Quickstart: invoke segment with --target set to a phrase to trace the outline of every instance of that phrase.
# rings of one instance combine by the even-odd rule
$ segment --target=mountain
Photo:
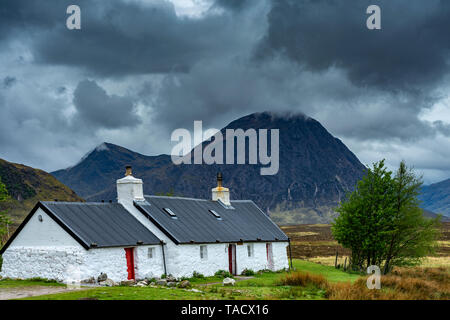
[[[18,225],[34,206],[39,201],[52,200],[57,199],[61,201],[84,201],[74,193],[71,189],[64,185],[47,172],[22,165],[13,163],[0,159],[0,179],[5,185],[11,200],[1,204],[0,211],[8,210],[8,214],[12,217],[14,223],[13,227]]]
[[[146,156],[109,143],[103,143],[88,154],[75,166],[52,173],[56,178],[72,188],[78,194],[87,200],[105,200],[116,199],[115,181],[123,176],[125,165],[132,165],[135,176],[143,179],[145,193],[154,194],[170,192],[182,196],[210,198],[210,189],[216,185],[216,173],[222,171],[224,178],[224,185],[230,188],[232,199],[252,199],[278,223],[284,224],[305,223],[328,223],[335,215],[333,209],[347,192],[351,190],[364,173],[365,168],[351,151],[338,139],[334,137],[317,121],[303,115],[283,115],[264,112],[249,115],[234,121],[220,131],[224,132],[228,129],[279,129],[279,172],[272,176],[260,176],[261,165],[191,165],[183,164],[178,166],[173,164],[169,155]],[[201,145],[204,149],[209,144],[205,142]]]
[[[423,187],[422,190],[422,194],[420,198],[423,202],[422,207],[425,209],[450,217],[450,179],[444,181]]]

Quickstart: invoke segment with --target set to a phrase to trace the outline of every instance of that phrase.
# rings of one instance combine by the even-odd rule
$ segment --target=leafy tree
[[[416,263],[424,256],[432,251],[438,234],[437,229],[439,219],[426,219],[423,215],[423,211],[419,207],[418,197],[422,183],[421,179],[416,177],[403,161],[395,176],[385,167],[384,159],[368,169],[364,177],[358,183],[356,188],[340,206],[337,210],[340,215],[334,222],[332,227],[333,235],[340,244],[352,250],[351,263],[351,268],[360,270],[371,265],[384,266],[384,273],[388,272],[393,266]]]
[[[423,216],[423,210],[419,207],[420,203],[418,199],[422,184],[422,180],[416,176],[412,170],[402,161],[393,181],[394,203],[393,215],[389,217],[384,233],[388,239],[384,259],[385,263],[384,268],[385,275],[394,265],[417,264],[422,257],[435,251],[436,241],[439,235],[438,227],[440,218],[432,219],[428,219]]]
[[[12,222],[10,218],[7,214],[6,211],[0,211],[0,246],[4,244],[6,242],[9,231],[9,226]],[[9,200],[9,196],[5,185],[0,181],[0,203],[5,202]]]

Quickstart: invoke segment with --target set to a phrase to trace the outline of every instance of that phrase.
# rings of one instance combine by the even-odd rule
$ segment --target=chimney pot
[[[217,175],[217,181],[218,187],[222,187],[222,183],[223,179],[221,172],[220,171]]]
[[[125,176],[132,176],[132,167],[130,166],[126,166],[126,172]]]
[[[230,193],[228,188],[223,187],[222,182],[223,182],[223,178],[222,173],[219,172],[217,175],[217,187],[212,189],[212,199],[213,201],[217,201],[219,200],[224,204],[228,206],[231,204],[230,201]]]
[[[116,181],[117,186],[117,190],[118,200],[119,203],[127,202],[127,203],[135,201],[140,201],[144,200],[143,189],[143,181],[132,176],[132,170],[131,166],[126,166],[126,176]]]

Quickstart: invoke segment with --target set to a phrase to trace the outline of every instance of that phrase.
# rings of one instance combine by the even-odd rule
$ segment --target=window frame
[[[254,256],[254,245],[252,244],[247,244],[247,252],[248,258],[253,258]]]
[[[208,258],[208,254],[207,245],[200,245],[200,259],[203,260],[207,260]]]
[[[156,250],[155,247],[149,247],[147,251],[147,259],[151,259],[150,260],[155,258],[156,254]]]

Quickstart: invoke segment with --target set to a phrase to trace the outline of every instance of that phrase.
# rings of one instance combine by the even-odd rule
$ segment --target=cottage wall
[[[206,244],[207,250],[207,258],[202,259],[200,255],[200,245],[196,244],[185,244],[168,248],[166,255],[168,273],[177,277],[188,277],[192,276],[193,272],[198,272],[206,276],[211,276],[219,270],[229,270],[228,249],[228,244]],[[250,269],[254,271],[269,269],[269,266],[267,258],[266,243],[243,243],[245,244],[236,246],[236,259],[237,273],[241,274],[244,269]],[[273,270],[280,270],[289,267],[286,252],[287,242],[278,242],[272,244],[273,252]],[[247,245],[253,245],[253,256],[249,257]]]
[[[74,266],[80,266],[83,262],[83,256],[85,249],[77,242],[40,208],[34,214],[29,221],[3,254],[3,263],[1,272],[1,276],[13,278],[29,278],[38,277],[62,280],[66,277],[67,270]],[[39,222],[39,216],[43,218]]]

